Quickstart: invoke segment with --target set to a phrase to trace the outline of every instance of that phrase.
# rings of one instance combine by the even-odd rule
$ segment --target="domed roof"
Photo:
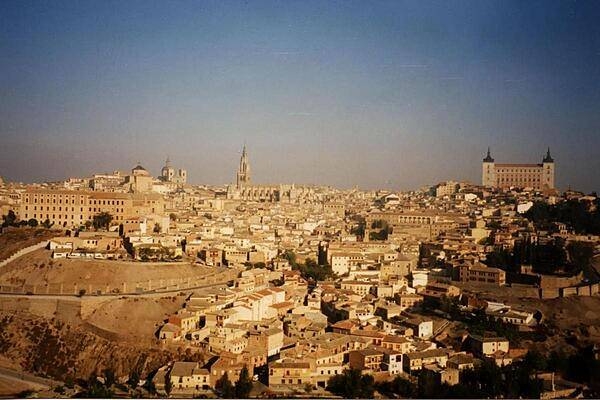
[[[132,170],[132,174],[136,176],[148,176],[150,175],[148,171],[143,167],[142,167],[140,163],[138,162],[137,166],[135,166]]]

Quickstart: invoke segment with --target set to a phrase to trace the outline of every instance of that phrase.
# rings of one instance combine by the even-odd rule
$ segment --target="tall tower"
[[[250,183],[250,167],[246,150],[246,145],[244,144],[242,155],[240,161],[239,169],[237,173],[237,181],[236,181],[238,189]]]
[[[543,165],[542,163],[543,169],[542,173],[541,186],[546,187],[550,189],[554,189],[555,187],[554,181],[555,175],[555,166],[554,161],[550,154],[550,149],[548,148],[547,152],[543,160]]]
[[[496,186],[497,182],[496,181],[496,177],[494,160],[491,156],[490,152],[490,148],[488,146],[487,156],[483,159],[482,168],[482,186],[487,186],[489,187]]]

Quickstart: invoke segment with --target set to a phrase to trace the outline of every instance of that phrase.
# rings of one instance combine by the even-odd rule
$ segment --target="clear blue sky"
[[[159,1],[0,1],[0,174],[12,180],[37,181],[131,168],[139,159],[155,176],[168,154],[176,166],[186,167],[192,183],[231,183],[244,140],[248,146],[254,181],[267,183],[286,182],[329,184],[346,187],[410,189],[448,179],[480,181],[481,162],[488,145],[498,162],[540,162],[548,145],[557,163],[558,185],[587,191],[600,190],[600,1],[440,1]]]

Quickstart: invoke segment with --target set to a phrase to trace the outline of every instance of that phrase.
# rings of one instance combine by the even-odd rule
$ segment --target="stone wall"
[[[31,246],[24,248],[18,251],[12,255],[8,258],[2,261],[0,261],[0,268],[1,268],[7,265],[11,262],[20,257],[24,255],[39,249],[41,249],[47,246],[48,240],[45,240],[41,242]]]
[[[60,283],[52,283],[45,285],[20,285],[0,284],[0,293],[17,294],[77,296],[82,293],[86,295],[108,295],[131,294],[156,293],[169,292],[192,289],[209,285],[218,284],[223,284],[235,279],[238,275],[239,271],[235,269],[229,269],[219,272],[193,278],[165,279],[152,279],[135,282],[134,284],[118,283],[111,285],[79,284],[67,285]]]
[[[56,318],[61,321],[75,324],[80,322],[81,318],[85,318],[103,303],[110,300],[112,298],[105,297],[73,298],[74,299],[54,298],[56,299],[45,297],[41,298],[31,297],[0,297],[0,309],[4,311],[25,312],[29,313],[33,315],[49,319]]]
[[[550,289],[565,288],[569,287],[574,286],[582,282],[583,277],[583,273],[581,271],[579,274],[572,276],[564,277],[549,275],[540,275],[540,287],[543,289]]]
[[[561,288],[553,288],[545,289],[543,288],[539,289],[539,298],[544,299],[550,299],[562,297],[577,296],[594,296],[599,294],[600,290],[600,283],[593,283],[593,284],[573,286]]]

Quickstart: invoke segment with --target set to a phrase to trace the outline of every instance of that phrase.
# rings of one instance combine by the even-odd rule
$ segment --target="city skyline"
[[[600,118],[595,110],[600,102],[600,30],[596,23],[600,8],[595,2],[483,2],[448,4],[428,2],[349,2],[255,3],[183,2],[175,10],[162,3],[68,2],[49,6],[39,3],[3,2],[0,6],[1,57],[6,61],[0,65],[0,139],[7,150],[0,161],[0,174],[10,180],[25,182],[55,180],[132,167],[137,159],[156,176],[168,155],[188,172],[191,184],[231,184],[243,141],[247,142],[255,181],[267,183],[291,182],[353,187],[405,190],[452,179],[480,182],[480,162],[488,145],[499,162],[539,162],[549,146],[559,165],[556,178],[558,189],[598,190],[600,181],[591,171],[600,169],[595,150],[599,145]]]
[[[0,2],[0,358],[0,398],[164,398],[523,399],[600,398],[600,176],[600,0],[175,0],[4,0]]]
[[[167,178],[168,171],[171,170],[173,175],[183,173],[185,177],[183,183],[187,183],[187,170],[173,168],[170,156],[167,156],[159,173],[155,174],[150,170],[144,166],[144,163],[138,160],[133,166],[132,172],[138,169],[145,170],[151,176],[159,180],[164,179],[173,180],[173,177]],[[249,160],[247,152],[247,146],[245,142],[242,151],[240,152],[241,156],[240,166],[236,174],[237,183],[233,181],[215,184],[201,183],[199,185],[236,187],[240,188],[240,176],[242,169],[242,164],[246,165],[249,172]],[[93,175],[97,175],[120,173],[123,177],[127,176],[129,168],[123,169],[116,169],[104,171],[95,171]],[[509,166],[513,165],[517,168],[523,166],[541,168],[542,164],[536,162],[524,164],[522,163],[513,164],[499,163],[498,166]],[[87,176],[72,176],[54,181],[48,180],[44,181],[20,182],[25,184],[32,183],[46,183],[59,182],[71,178],[91,178],[91,174]],[[288,184],[308,184],[305,182],[289,182],[285,181],[275,182],[267,182],[260,181],[256,184],[261,185],[269,184],[274,185],[285,183]],[[431,183],[424,183],[420,188],[437,183],[452,182],[453,178],[448,180]],[[324,184],[317,182],[311,182],[307,185],[324,186],[329,186],[336,187],[333,185]],[[459,181],[477,185],[479,182],[475,181],[459,180]],[[543,161],[545,163],[547,158],[550,158],[550,151],[549,147]],[[484,164],[491,155],[491,149],[488,148],[486,160],[484,158]],[[521,187],[520,183],[515,182],[514,185],[505,185],[507,188],[512,186],[517,187]],[[389,189],[385,187],[377,187],[373,188],[360,188],[369,190],[374,189]],[[496,183],[485,182],[483,186],[495,186]],[[250,179],[248,174],[247,180],[249,184]],[[483,177],[484,182],[489,178]],[[491,159],[492,164],[495,159]],[[358,185],[352,186],[358,188]],[[344,190],[349,188],[340,188]],[[532,188],[538,189],[536,186]]]

